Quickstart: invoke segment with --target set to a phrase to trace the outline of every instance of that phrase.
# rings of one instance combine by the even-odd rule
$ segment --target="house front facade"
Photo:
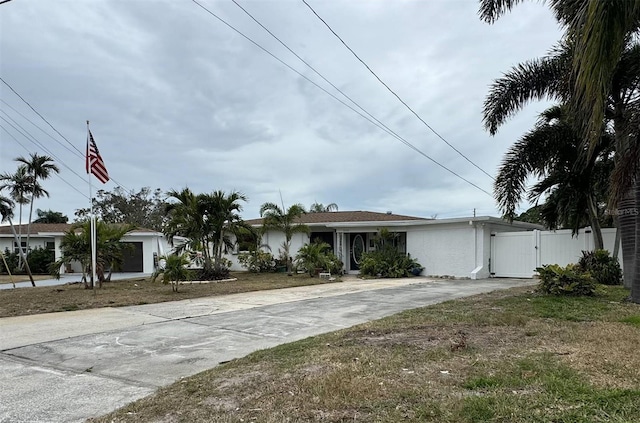
[[[147,229],[136,229],[124,236],[121,241],[132,246],[126,250],[123,265],[119,272],[144,273],[149,274],[154,272],[157,266],[158,258],[168,252],[170,248],[162,233]],[[72,228],[72,224],[31,224],[29,244],[29,249],[41,248],[54,251],[55,260],[61,259],[62,254],[60,246],[64,234]],[[18,247],[14,239],[10,226],[0,226],[0,251],[18,252]],[[22,232],[22,248],[26,253],[27,247],[27,224],[19,226],[15,225],[16,232]],[[81,271],[80,263],[72,263],[71,267],[63,270],[75,273]]]
[[[450,219],[432,219],[388,213],[381,213],[365,211],[344,211],[340,212],[307,213],[298,220],[309,227],[309,234],[295,234],[292,239],[290,252],[293,258],[301,246],[318,239],[327,242],[344,264],[344,273],[359,274],[359,261],[362,253],[374,249],[374,238],[383,227],[397,235],[397,247],[401,252],[410,254],[414,258],[425,268],[423,275],[479,279],[490,277],[491,235],[500,232],[514,232],[541,229],[541,226],[522,222],[508,222],[502,219],[488,216]],[[274,256],[278,256],[285,238],[282,232],[270,230],[263,235],[262,242],[270,247]],[[257,228],[262,226],[262,219],[255,219],[247,222]],[[236,258],[231,256],[234,270],[241,270]]]

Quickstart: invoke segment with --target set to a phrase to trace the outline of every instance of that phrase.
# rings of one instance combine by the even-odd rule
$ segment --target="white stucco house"
[[[419,261],[425,268],[423,275],[465,277],[475,279],[490,277],[491,235],[500,232],[515,232],[542,229],[540,225],[514,221],[510,223],[503,219],[487,216],[447,219],[433,219],[393,214],[364,211],[337,211],[339,212],[311,213],[303,215],[298,221],[309,226],[310,234],[297,234],[293,237],[290,253],[294,256],[300,247],[313,240],[319,238],[331,245],[335,254],[344,262],[344,271],[348,273],[358,273],[359,253],[373,249],[373,238],[381,228],[386,228],[390,231],[399,234],[399,248]],[[268,231],[263,237],[262,242],[270,246],[272,253],[277,256],[284,239],[284,233],[276,231]],[[262,219],[254,219],[246,222],[257,228],[262,227]],[[232,261],[234,270],[242,269],[233,255],[229,257]]]
[[[127,272],[154,273],[158,258],[169,251],[170,247],[162,233],[147,229],[140,228],[130,232],[121,241],[133,245],[125,254],[123,266],[120,271]],[[72,228],[71,224],[39,224],[32,224],[29,244],[30,249],[42,248],[54,251],[56,260],[61,257],[60,243],[65,232]],[[0,226],[0,251],[18,251],[10,226]],[[23,224],[21,229],[22,233],[22,246],[26,249],[26,241],[27,225]],[[76,263],[70,268],[74,272],[81,272],[80,265]],[[19,225],[15,225],[16,231],[20,230]]]

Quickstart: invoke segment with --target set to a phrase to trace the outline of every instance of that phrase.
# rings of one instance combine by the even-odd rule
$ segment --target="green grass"
[[[629,316],[620,320],[620,322],[627,323],[640,328],[640,315],[632,315],[634,316]]]

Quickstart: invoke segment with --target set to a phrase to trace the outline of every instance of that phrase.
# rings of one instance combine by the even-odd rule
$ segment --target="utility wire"
[[[74,190],[76,191],[84,197],[88,199],[89,199],[89,196],[82,192],[76,187],[72,184],[70,183],[58,173],[54,173],[54,176],[58,177],[60,179],[66,184]],[[2,129],[21,146],[30,154],[32,154],[32,151],[30,150],[9,132],[4,126],[0,125],[1,130]]]
[[[306,0],[301,0],[313,13],[340,41],[366,68],[386,89],[390,92],[414,115],[432,132],[467,161],[490,178],[495,181],[495,178],[470,159],[436,131],[411,108],[405,101],[382,80],[355,52],[332,28],[323,18],[319,16],[317,12],[308,4]]]
[[[45,118],[28,102],[7,82],[0,76],[0,80],[18,97],[35,113],[46,123],[59,135],[75,150],[80,153],[81,157],[85,157],[85,153],[80,150],[63,135]],[[119,186],[124,187],[127,191],[134,192],[128,188],[112,177],[109,178]]]
[[[215,18],[279,62],[283,65],[303,78],[321,90],[371,123],[389,134],[419,154],[423,156],[445,170],[493,198],[492,194],[450,169],[440,163],[426,154],[402,137],[396,134],[392,131],[375,122],[321,86],[276,56],[264,47],[249,37],[207,8],[196,0],[191,1]]]

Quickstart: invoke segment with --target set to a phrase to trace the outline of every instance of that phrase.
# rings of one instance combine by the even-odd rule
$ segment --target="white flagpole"
[[[96,270],[97,254],[96,250],[97,238],[95,223],[95,219],[93,207],[92,189],[91,172],[91,162],[89,161],[88,175],[89,183],[90,214],[90,231],[91,253],[91,268],[92,272],[91,276],[92,286],[94,293],[96,292],[97,284]],[[89,122],[87,119],[87,160],[89,160],[88,154],[89,144]]]

